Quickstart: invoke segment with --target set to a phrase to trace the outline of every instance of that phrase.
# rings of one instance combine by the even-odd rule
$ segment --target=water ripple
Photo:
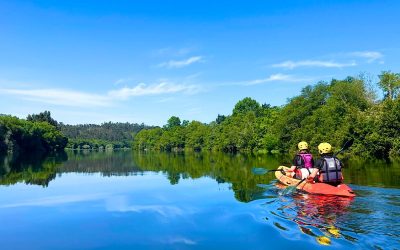
[[[264,210],[269,210],[270,216],[266,218],[266,222],[272,224],[277,230],[286,231],[298,227],[298,233],[315,238],[315,243],[323,245],[331,245],[337,247],[351,247],[359,249],[399,249],[400,224],[397,218],[400,210],[400,191],[396,189],[388,189],[369,187],[363,187],[357,186],[353,187],[357,193],[357,197],[352,198],[333,196],[310,195],[298,192],[290,195],[284,193],[280,187],[275,184],[258,185],[265,189],[263,193],[264,199],[260,206]]]

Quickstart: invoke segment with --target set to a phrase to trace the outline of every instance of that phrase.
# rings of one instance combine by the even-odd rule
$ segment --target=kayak
[[[309,183],[305,181],[299,184],[296,188],[303,191],[311,194],[332,195],[350,197],[355,197],[355,194],[351,188],[345,184],[340,184],[337,186],[330,185],[325,183]],[[301,180],[290,177],[287,176],[280,171],[275,171],[275,175],[279,182],[287,186],[294,186],[298,184]],[[277,169],[281,169],[285,171],[290,169],[284,166],[281,166]]]

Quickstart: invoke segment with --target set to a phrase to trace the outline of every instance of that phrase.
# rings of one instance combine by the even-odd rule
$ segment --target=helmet
[[[318,149],[320,154],[324,154],[331,153],[332,151],[332,146],[328,143],[321,143],[318,145]]]
[[[298,143],[298,149],[300,150],[304,150],[308,149],[308,145],[307,142],[303,141],[302,141]]]

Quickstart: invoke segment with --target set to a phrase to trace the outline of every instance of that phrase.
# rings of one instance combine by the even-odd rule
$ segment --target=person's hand
[[[315,177],[308,176],[306,181],[309,183],[315,183],[314,178]]]

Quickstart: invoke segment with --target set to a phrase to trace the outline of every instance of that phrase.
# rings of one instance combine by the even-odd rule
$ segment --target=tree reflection
[[[47,187],[50,181],[56,178],[57,169],[60,165],[60,164],[68,159],[66,152],[60,152],[52,155],[40,154],[37,153],[33,154],[16,155],[16,154],[1,156],[0,161],[0,185],[12,185],[21,182],[26,184],[37,185]]]

